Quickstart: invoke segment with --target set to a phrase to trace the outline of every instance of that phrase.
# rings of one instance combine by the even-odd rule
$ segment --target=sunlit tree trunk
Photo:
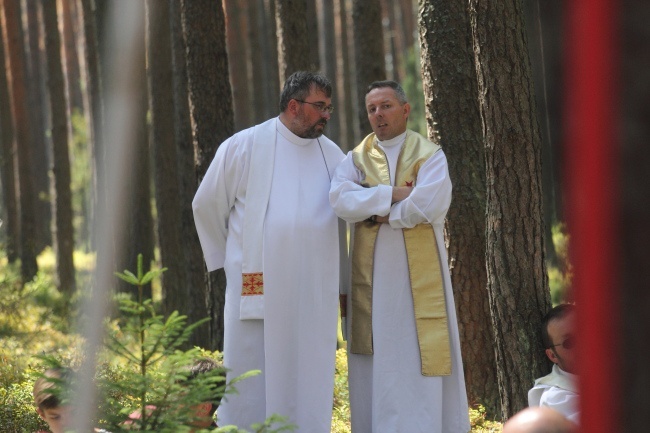
[[[353,148],[359,140],[358,132],[355,137],[355,133],[358,129],[358,117],[355,110],[357,99],[356,95],[353,91],[353,82],[354,80],[350,65],[350,41],[351,35],[349,31],[351,27],[349,17],[346,0],[335,0],[335,32],[337,36],[337,84],[339,95],[338,100],[334,102],[337,108],[341,129],[339,146],[345,152]]]
[[[371,128],[367,116],[365,105],[365,95],[367,87],[371,82],[386,79],[384,56],[382,24],[381,19],[381,9],[379,0],[353,0],[353,8],[352,19],[354,26],[354,37],[358,110],[358,115],[360,127],[360,132],[362,137],[371,132]]]
[[[53,175],[52,201],[54,218],[53,231],[53,241],[57,262],[58,287],[60,291],[69,295],[75,292],[76,288],[73,256],[74,246],[72,201],[71,186],[71,173],[68,143],[68,122],[66,106],[65,87],[61,57],[61,40],[59,35],[56,3],[49,0],[42,0],[43,20],[45,32],[49,103],[52,127],[51,134],[53,153],[52,171]]]
[[[0,182],[2,186],[2,195],[5,214],[1,215],[7,236],[5,243],[5,251],[9,262],[13,264],[18,258],[18,250],[20,242],[19,231],[19,219],[17,197],[17,186],[15,180],[15,165],[16,159],[15,152],[13,119],[11,109],[11,101],[9,91],[9,85],[5,57],[5,46],[6,34],[3,20],[0,19],[0,71],[0,107],[8,107],[0,111]]]
[[[65,0],[57,0],[58,11],[61,18],[59,25],[62,38],[63,56],[64,76],[66,84],[66,90],[69,112],[67,117],[71,118],[73,113],[83,114],[83,99],[81,85],[79,58],[77,48],[77,39],[78,35],[76,33],[72,8],[75,7],[76,2]]]
[[[486,231],[487,251],[487,278],[495,340],[497,375],[500,389],[503,417],[507,418],[527,406],[527,392],[536,378],[548,373],[548,361],[542,349],[540,332],[542,315],[550,308],[550,297],[545,263],[541,168],[541,143],[521,4],[518,0],[496,3],[480,0],[470,0],[470,11],[475,59],[478,78],[478,98],[485,139],[487,221]]]
[[[31,131],[27,106],[28,98],[26,79],[26,57],[24,47],[24,35],[20,17],[21,15],[20,0],[3,0],[4,19],[11,77],[11,95],[14,118],[14,126],[17,154],[17,166],[20,214],[20,247],[21,273],[24,283],[32,280],[37,272],[36,254],[37,255],[35,234],[37,226],[35,221],[34,196],[34,182],[31,171],[32,163],[31,146]]]
[[[154,258],[154,232],[151,202],[151,171],[148,124],[147,119],[148,104],[147,97],[146,59],[144,55],[137,58],[141,63],[132,65],[132,70],[135,75],[134,80],[137,84],[137,91],[132,95],[135,118],[133,122],[134,134],[133,142],[132,159],[128,165],[132,171],[130,176],[131,184],[125,185],[126,189],[124,196],[127,200],[128,209],[123,252],[117,251],[118,260],[122,259],[122,265],[118,269],[137,269],[138,255],[142,254],[144,267],[148,269]],[[142,21],[132,43],[140,45],[138,50],[145,54],[145,24],[144,3],[140,4]],[[122,291],[128,291],[137,296],[137,287],[120,282]],[[143,294],[145,298],[152,298],[152,284],[147,284],[144,288]]]
[[[334,8],[332,0],[318,0],[317,7],[320,38],[319,39],[319,45],[321,71],[329,78],[333,85],[333,91],[332,95],[333,105],[343,95],[341,88],[338,82],[337,71],[336,37],[334,23]],[[340,145],[340,123],[347,120],[342,117],[341,113],[336,112],[328,123],[326,135],[336,143]]]
[[[485,218],[486,194],[483,137],[477,95],[478,91],[473,56],[469,15],[466,2],[461,0],[420,0],[418,17],[419,21],[423,81],[429,137],[442,146],[447,157],[453,188],[453,199],[447,216],[445,230],[450,270],[458,318],[467,392],[470,404],[482,403],[491,417],[499,412],[499,392],[497,384],[493,336],[488,297],[485,261]]]
[[[253,85],[249,79],[249,39],[248,30],[249,26],[248,19],[248,0],[223,0],[226,22],[226,38],[229,62],[228,62],[233,96],[235,131],[238,131],[250,126],[252,122],[251,92]],[[251,45],[250,49],[257,49]]]
[[[220,143],[234,133],[232,97],[229,83],[228,60],[226,50],[224,12],[220,4],[210,0],[181,0],[183,32],[186,44],[188,85],[194,144],[197,179],[201,181]],[[193,322],[209,315],[211,319],[209,331],[204,327],[196,331],[193,338],[195,344],[214,349],[223,347],[223,312],[225,292],[225,277],[222,269],[207,274],[207,311],[205,303],[206,296],[203,289],[193,297],[193,307],[188,317]],[[210,75],[204,72],[211,71]]]

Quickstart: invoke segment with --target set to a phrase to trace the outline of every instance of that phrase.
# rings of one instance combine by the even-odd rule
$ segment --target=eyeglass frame
[[[571,335],[570,336],[560,343],[556,344],[550,346],[551,349],[556,347],[561,345],[563,349],[568,350],[572,350],[575,346],[575,336]],[[568,342],[571,341],[568,345],[571,347],[566,347],[566,343]]]
[[[327,105],[327,106],[322,102],[315,103],[297,99],[292,98],[298,102],[303,103],[309,104],[317,108],[319,112],[324,113],[333,114],[331,113],[335,110],[334,109],[333,105]]]

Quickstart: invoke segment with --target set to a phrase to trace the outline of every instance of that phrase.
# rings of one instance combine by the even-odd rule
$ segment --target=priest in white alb
[[[457,321],[443,235],[444,220],[451,201],[451,185],[445,156],[440,147],[406,127],[410,106],[400,85],[393,81],[379,81],[369,86],[365,99],[367,113],[373,132],[348,154],[335,173],[330,191],[330,202],[338,216],[352,224],[351,249],[351,287],[346,304],[351,421],[353,433],[467,433],[470,428]]]
[[[224,315],[224,366],[228,369],[227,380],[251,370],[261,370],[262,374],[236,383],[238,394],[227,394],[218,411],[219,426],[234,425],[248,429],[252,423],[260,423],[273,414],[281,415],[297,426],[297,432],[330,433],[339,287],[339,222],[327,200],[332,175],[344,156],[336,144],[322,134],[332,112],[330,81],[323,75],[300,71],[293,74],[286,80],[280,99],[280,116],[235,134],[220,145],[193,201],[195,221],[208,271],[224,267],[227,281]]]

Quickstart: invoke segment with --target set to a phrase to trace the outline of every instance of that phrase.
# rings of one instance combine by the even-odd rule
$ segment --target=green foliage
[[[495,421],[491,421],[486,419],[486,413],[485,408],[481,405],[479,405],[474,408],[470,408],[469,412],[471,429],[471,433],[494,433],[502,431],[502,424]]]
[[[349,401],[348,378],[347,355],[346,349],[338,349],[336,353],[335,370],[334,397],[333,406],[332,429],[332,433],[349,433],[351,428],[350,421],[350,408]]]
[[[0,386],[0,426],[2,426],[2,431],[7,433],[32,432],[40,430],[47,430],[47,424],[38,416],[33,403],[32,388],[33,390],[33,381],[22,380],[22,381],[6,385]]]
[[[411,107],[411,111],[409,116],[408,127],[426,137],[427,133],[426,115],[424,103],[424,98],[423,87],[420,69],[420,55],[418,47],[412,47],[406,55],[406,68],[407,74],[403,79],[401,84],[406,94]]]
[[[556,305],[560,303],[571,301],[571,295],[570,291],[573,274],[568,252],[570,238],[565,224],[560,223],[553,226],[552,230],[553,242],[556,252],[558,260],[558,266],[548,266],[548,273],[552,304]]]

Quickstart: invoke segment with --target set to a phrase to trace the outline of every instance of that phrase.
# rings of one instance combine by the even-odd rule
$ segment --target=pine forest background
[[[533,380],[549,371],[538,331],[542,316],[555,303],[573,300],[563,197],[564,122],[563,111],[566,9],[562,2],[529,0],[121,0],[1,0],[0,85],[0,275],[11,266],[20,269],[21,283],[0,288],[17,291],[40,276],[44,255],[53,256],[54,284],[62,299],[56,306],[72,327],[83,321],[83,313],[102,317],[111,314],[104,302],[110,293],[134,290],[112,278],[112,271],[135,268],[138,253],[156,268],[167,268],[160,284],[144,289],[159,302],[164,315],[177,310],[193,323],[208,316],[189,343],[210,350],[222,349],[225,278],[222,271],[207,273],[192,219],[191,200],[219,144],[234,133],[277,115],[281,82],[296,69],[320,70],[333,81],[335,111],[325,133],[347,152],[370,131],[363,104],[365,87],[374,80],[393,79],[403,84],[412,106],[409,127],[439,143],[447,155],[455,192],[445,231],[460,327],[468,395],[472,404],[482,404],[491,418],[505,419],[526,406],[526,393]],[[622,161],[632,174],[648,152],[639,146],[648,128],[648,80],[627,79],[649,67],[647,14],[650,6],[624,4],[620,10],[622,114]],[[620,200],[637,205],[629,226],[638,228],[648,208],[632,182]],[[98,329],[87,325],[83,334],[90,339]],[[647,377],[639,383],[625,382],[631,389],[642,389]],[[636,246],[647,237],[647,229],[637,233]],[[647,352],[649,338],[636,349]]]

